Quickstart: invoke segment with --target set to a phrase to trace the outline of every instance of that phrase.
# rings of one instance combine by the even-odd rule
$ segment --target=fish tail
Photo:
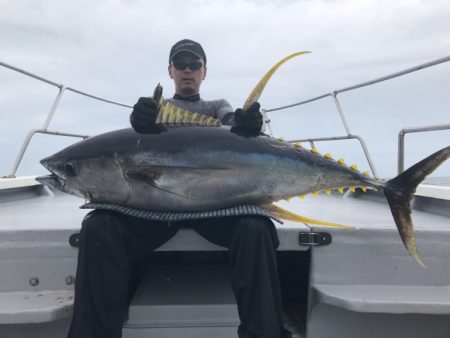
[[[411,209],[410,202],[415,192],[418,185],[441,164],[450,157],[450,146],[434,153],[411,167],[396,177],[388,181],[384,187],[384,191],[390,207],[401,238],[405,246],[410,254],[419,265],[425,267],[417,250],[414,234],[413,225],[411,217]]]

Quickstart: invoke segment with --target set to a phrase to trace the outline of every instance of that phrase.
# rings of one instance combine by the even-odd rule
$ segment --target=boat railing
[[[348,124],[343,110],[337,96],[338,94],[357,89],[401,76],[442,63],[450,61],[450,55],[410,68],[375,79],[351,86],[340,89],[309,99],[299,102],[279,107],[264,110],[264,114],[272,112],[302,105],[326,98],[331,97],[335,105],[340,118],[346,132],[346,135],[289,140],[289,142],[309,142],[314,148],[314,142],[356,139],[360,144],[364,153],[373,175],[377,177],[377,172],[364,139],[360,136],[352,133]],[[14,178],[25,153],[34,135],[39,133],[51,135],[83,138],[87,138],[88,135],[77,134],[48,130],[49,125],[56,112],[57,108],[64,93],[68,91],[103,102],[127,108],[132,108],[130,105],[107,99],[65,86],[19,68],[0,61],[0,66],[4,67],[55,87],[58,88],[58,93],[47,115],[45,122],[41,128],[31,130],[27,135],[21,147],[8,177]],[[431,131],[444,130],[450,129],[450,125],[438,125],[436,126],[424,126],[413,128],[406,128],[401,130],[399,134],[398,151],[398,168],[399,172],[403,172],[404,160],[404,138],[407,133]],[[265,122],[270,130],[270,119]]]
[[[65,92],[68,91],[96,100],[107,103],[128,108],[133,108],[126,104],[114,101],[97,96],[69,87],[57,83],[32,73],[19,68],[0,61],[0,66],[28,76],[34,79],[48,84],[54,87],[58,88],[58,93],[47,115],[47,117],[42,127],[38,129],[33,129],[27,134],[14,163],[9,175],[5,177],[10,178],[14,178],[33,136],[39,133],[44,134],[60,136],[83,138],[87,138],[89,135],[84,135],[48,130],[49,125]]]
[[[378,177],[377,173],[368,149],[362,137],[351,133],[351,132],[344,113],[337,96],[339,94],[375,84],[398,77],[423,69],[437,65],[446,62],[450,61],[450,56],[448,56],[425,63],[397,72],[388,75],[333,91],[316,97],[299,102],[275,108],[266,109],[264,113],[268,113],[295,107],[303,105],[326,98],[331,97],[334,102],[342,123],[347,134],[342,136],[323,137],[289,140],[289,142],[309,142],[313,147],[315,141],[330,141],[354,139],[359,141],[363,150],[373,176]],[[398,174],[404,171],[404,137],[406,133],[446,130],[450,129],[450,125],[437,125],[435,126],[422,126],[414,128],[406,128],[401,130],[399,134],[398,153]]]

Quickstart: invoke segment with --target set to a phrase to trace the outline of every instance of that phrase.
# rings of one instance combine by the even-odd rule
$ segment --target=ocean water
[[[428,177],[430,178],[426,178],[423,183],[426,184],[432,185],[436,185],[450,187],[450,177]]]

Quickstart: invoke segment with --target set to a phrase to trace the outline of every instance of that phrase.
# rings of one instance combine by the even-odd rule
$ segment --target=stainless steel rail
[[[412,128],[407,128],[403,129],[399,132],[398,139],[398,174],[402,173],[404,170],[404,155],[405,157],[404,150],[404,139],[406,134],[409,133],[426,132],[433,131],[450,130],[450,124],[446,125],[437,125],[420,127]]]
[[[88,97],[95,100],[128,108],[132,108],[132,106],[121,103],[96,96],[76,89],[59,84],[47,79],[19,68],[0,61],[0,66],[28,76],[42,82],[46,83],[59,89],[57,96],[54,101],[45,121],[41,129],[34,129],[29,132],[26,137],[17,156],[9,175],[5,177],[14,177],[19,167],[25,153],[33,136],[38,133],[52,135],[85,138],[89,136],[83,135],[48,130],[48,127],[54,115],[63,95],[67,90],[77,94]]]
[[[339,136],[293,140],[291,142],[301,141],[306,142],[327,141],[350,139],[357,139],[360,143],[372,172],[375,177],[377,176],[376,170],[366,145],[362,137],[352,134],[337,96],[337,94],[353,90],[395,78],[397,77],[442,63],[450,61],[450,56],[448,56],[432,61],[375,79],[358,84],[333,91],[307,100],[276,108],[266,109],[264,113],[272,112],[298,106],[328,97],[332,97],[347,135],[343,136]],[[68,91],[97,100],[127,108],[133,108],[129,105],[103,98],[72,88],[54,82],[19,68],[0,61],[0,66],[7,68],[58,88],[59,91],[41,129],[33,129],[27,135],[18,154],[10,173],[7,177],[14,177],[32,138],[36,133],[63,136],[86,138],[86,135],[82,135],[48,130],[48,127],[54,115],[64,93]],[[404,137],[406,133],[430,131],[450,129],[450,125],[441,125],[439,126],[428,126],[415,128],[403,129],[399,134],[399,141],[398,166],[399,172],[403,171],[404,161]],[[266,124],[270,128],[269,119]]]
[[[267,109],[264,111],[267,113],[294,107],[302,105],[326,98],[331,96],[335,104],[347,134],[347,136],[338,136],[326,138],[315,138],[295,141],[309,141],[307,142],[336,140],[351,139],[358,139],[362,147],[367,160],[373,174],[376,178],[377,174],[372,160],[367,147],[362,137],[351,134],[350,130],[343,111],[337,96],[337,94],[353,90],[402,76],[410,73],[446,62],[450,61],[450,56],[446,56],[432,61],[378,78],[358,84],[340,89],[309,99],[299,102],[275,108]],[[432,131],[439,130],[450,129],[448,125],[440,126],[427,126],[410,129],[404,129],[400,132],[399,139],[398,166],[399,172],[403,171],[404,159],[404,134],[412,132]]]

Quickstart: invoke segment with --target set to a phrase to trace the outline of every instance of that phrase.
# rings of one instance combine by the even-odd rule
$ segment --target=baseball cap
[[[204,61],[206,65],[206,55],[202,47],[199,43],[192,40],[186,39],[184,39],[179,41],[173,45],[170,51],[169,59],[169,63],[171,63],[176,54],[180,53],[181,52],[188,52],[193,54],[204,60]]]

